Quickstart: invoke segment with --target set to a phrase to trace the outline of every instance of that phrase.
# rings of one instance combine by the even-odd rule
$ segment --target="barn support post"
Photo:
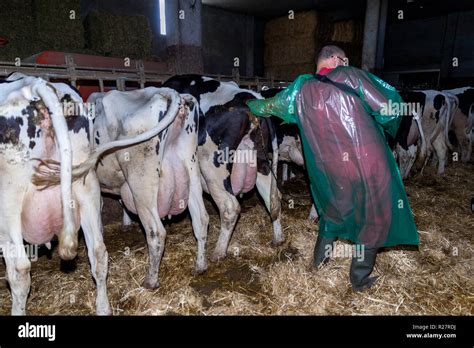
[[[168,30],[167,38],[168,62],[171,74],[203,73],[202,46],[202,37],[201,0],[176,0],[176,1],[166,1],[166,13],[168,20],[167,30]]]
[[[379,26],[380,10],[381,0],[367,0],[365,20],[364,29],[363,41],[362,58],[362,69],[370,71],[373,71],[375,67],[376,54],[377,50],[377,39]]]
[[[386,27],[388,7],[388,0],[381,0],[380,11],[379,23],[377,35],[377,40],[376,57],[375,68],[377,73],[379,73],[383,70],[384,66],[384,47]]]

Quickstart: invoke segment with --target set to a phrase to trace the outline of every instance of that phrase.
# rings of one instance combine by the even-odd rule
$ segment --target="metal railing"
[[[147,83],[162,83],[174,75],[167,72],[159,71],[145,70],[143,61],[137,60],[135,68],[104,68],[80,66],[75,64],[72,55],[65,54],[65,65],[55,65],[31,63],[21,63],[21,65],[11,62],[0,61],[0,76],[7,76],[14,72],[20,72],[29,75],[41,77],[47,80],[54,79],[60,79],[69,80],[73,86],[77,86],[77,81],[97,81],[97,84],[102,92],[104,89],[104,82],[109,81],[114,81],[118,90],[125,90],[127,82],[133,82],[139,84],[140,88],[144,88]],[[260,91],[264,85],[270,88],[287,86],[291,81],[279,80],[271,78],[240,76],[238,69],[234,69],[232,75],[217,75],[207,74],[205,75],[220,81],[234,81],[240,86]]]

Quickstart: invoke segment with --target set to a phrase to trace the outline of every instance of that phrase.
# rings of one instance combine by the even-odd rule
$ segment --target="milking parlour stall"
[[[20,344],[144,342],[159,329],[162,343],[271,343],[383,343],[472,344],[472,316],[474,312],[473,256],[474,252],[474,3],[469,0],[301,0],[297,1],[197,0],[13,0],[0,2],[0,319],[0,345]],[[136,326],[143,333],[137,338],[129,329]],[[187,335],[172,333],[185,326]],[[81,327],[91,334],[76,334]]]

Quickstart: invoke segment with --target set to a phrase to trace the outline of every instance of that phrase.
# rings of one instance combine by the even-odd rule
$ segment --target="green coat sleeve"
[[[247,102],[250,109],[253,114],[260,117],[268,117],[272,115],[281,118],[286,123],[297,123],[297,114],[296,103],[297,95],[303,83],[312,77],[312,75],[308,74],[306,75],[301,75],[291,84],[285,89],[273,97],[271,98],[256,100],[251,100]]]
[[[393,137],[395,137],[403,116],[399,111],[403,101],[396,89],[378,77],[368,72],[358,69],[352,68],[356,73],[357,77],[356,88],[361,99],[366,103],[369,111],[377,123],[389,134]]]

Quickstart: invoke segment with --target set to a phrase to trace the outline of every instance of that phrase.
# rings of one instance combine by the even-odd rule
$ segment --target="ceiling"
[[[349,1],[345,0],[265,0],[202,0],[203,5],[215,6],[226,10],[253,15],[263,17],[271,17],[283,15],[290,10],[299,11],[306,10],[329,11],[342,11],[358,16],[363,16],[365,9],[365,4],[366,0],[353,0]]]

